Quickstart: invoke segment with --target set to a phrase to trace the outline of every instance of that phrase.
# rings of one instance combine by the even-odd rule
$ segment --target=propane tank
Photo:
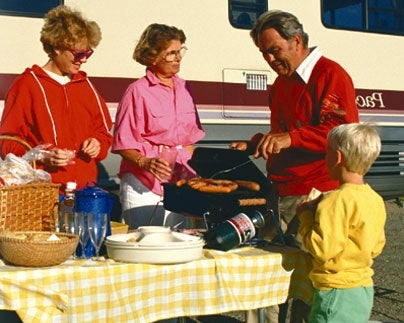
[[[206,248],[221,250],[226,251],[236,247],[243,243],[252,239],[256,234],[256,228],[262,228],[265,224],[265,217],[257,209],[249,216],[244,213],[240,213],[233,217],[217,225],[211,229],[207,230],[206,235],[205,233]]]

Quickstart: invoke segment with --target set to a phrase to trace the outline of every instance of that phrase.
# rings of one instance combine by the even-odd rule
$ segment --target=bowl
[[[0,233],[0,253],[5,261],[13,265],[29,267],[44,267],[57,265],[67,260],[75,251],[79,241],[78,236],[66,233],[58,233],[46,231],[20,231],[16,232],[4,232]],[[48,238],[52,236],[53,240],[48,241]]]
[[[170,227],[160,226],[143,226],[139,227],[138,230],[136,230],[144,234],[159,233],[171,233],[171,231]]]
[[[118,222],[114,221],[112,221],[110,222],[111,226],[111,234],[126,234],[128,231],[128,224]]]
[[[195,236],[177,232],[173,232],[169,229],[155,230],[151,228],[144,230],[140,228],[137,231],[127,234],[112,235],[106,238],[106,243],[108,257],[117,261],[133,263],[162,264],[171,264],[184,263],[202,258],[203,254],[203,247],[205,243],[202,238]]]

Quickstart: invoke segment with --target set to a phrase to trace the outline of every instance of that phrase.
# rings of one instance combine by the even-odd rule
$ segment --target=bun
[[[310,201],[315,199],[319,197],[319,196],[323,193],[315,188],[312,188],[309,194],[307,195],[306,200],[306,201]]]

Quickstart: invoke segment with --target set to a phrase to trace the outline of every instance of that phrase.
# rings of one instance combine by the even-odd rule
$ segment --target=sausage
[[[206,185],[198,188],[198,189],[200,192],[211,193],[229,193],[232,191],[231,187],[227,186],[210,185]]]
[[[259,183],[252,181],[240,180],[236,180],[235,183],[236,183],[241,187],[254,191],[260,191],[260,187]]]
[[[180,187],[187,183],[188,182],[184,179],[181,179],[177,181],[176,184],[177,187]]]
[[[237,189],[239,185],[235,182],[230,180],[220,179],[198,178],[193,178],[186,181],[181,180],[176,183],[178,187],[183,186],[181,185],[187,184],[191,189],[197,190],[201,192],[212,193],[229,193]]]

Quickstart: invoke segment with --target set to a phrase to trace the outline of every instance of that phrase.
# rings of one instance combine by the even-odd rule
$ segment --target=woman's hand
[[[152,174],[160,181],[165,180],[171,177],[172,175],[172,171],[169,165],[168,161],[167,161],[162,158],[151,158],[141,157],[138,162],[138,166],[143,169],[150,172]]]
[[[171,177],[172,176],[172,172],[168,162],[162,158],[154,157],[149,158],[141,155],[139,151],[132,149],[122,150],[118,153],[126,160],[140,168],[144,170],[149,172],[155,176],[157,180],[161,181]]]
[[[101,145],[99,141],[95,138],[89,138],[85,140],[84,140],[81,146],[80,153],[84,154],[91,158],[96,158],[99,154],[101,150]]]
[[[41,161],[47,166],[54,167],[63,167],[68,165],[72,163],[72,159],[76,156],[74,156],[74,152],[70,150],[58,148],[57,149],[56,147],[49,150],[46,157]]]

